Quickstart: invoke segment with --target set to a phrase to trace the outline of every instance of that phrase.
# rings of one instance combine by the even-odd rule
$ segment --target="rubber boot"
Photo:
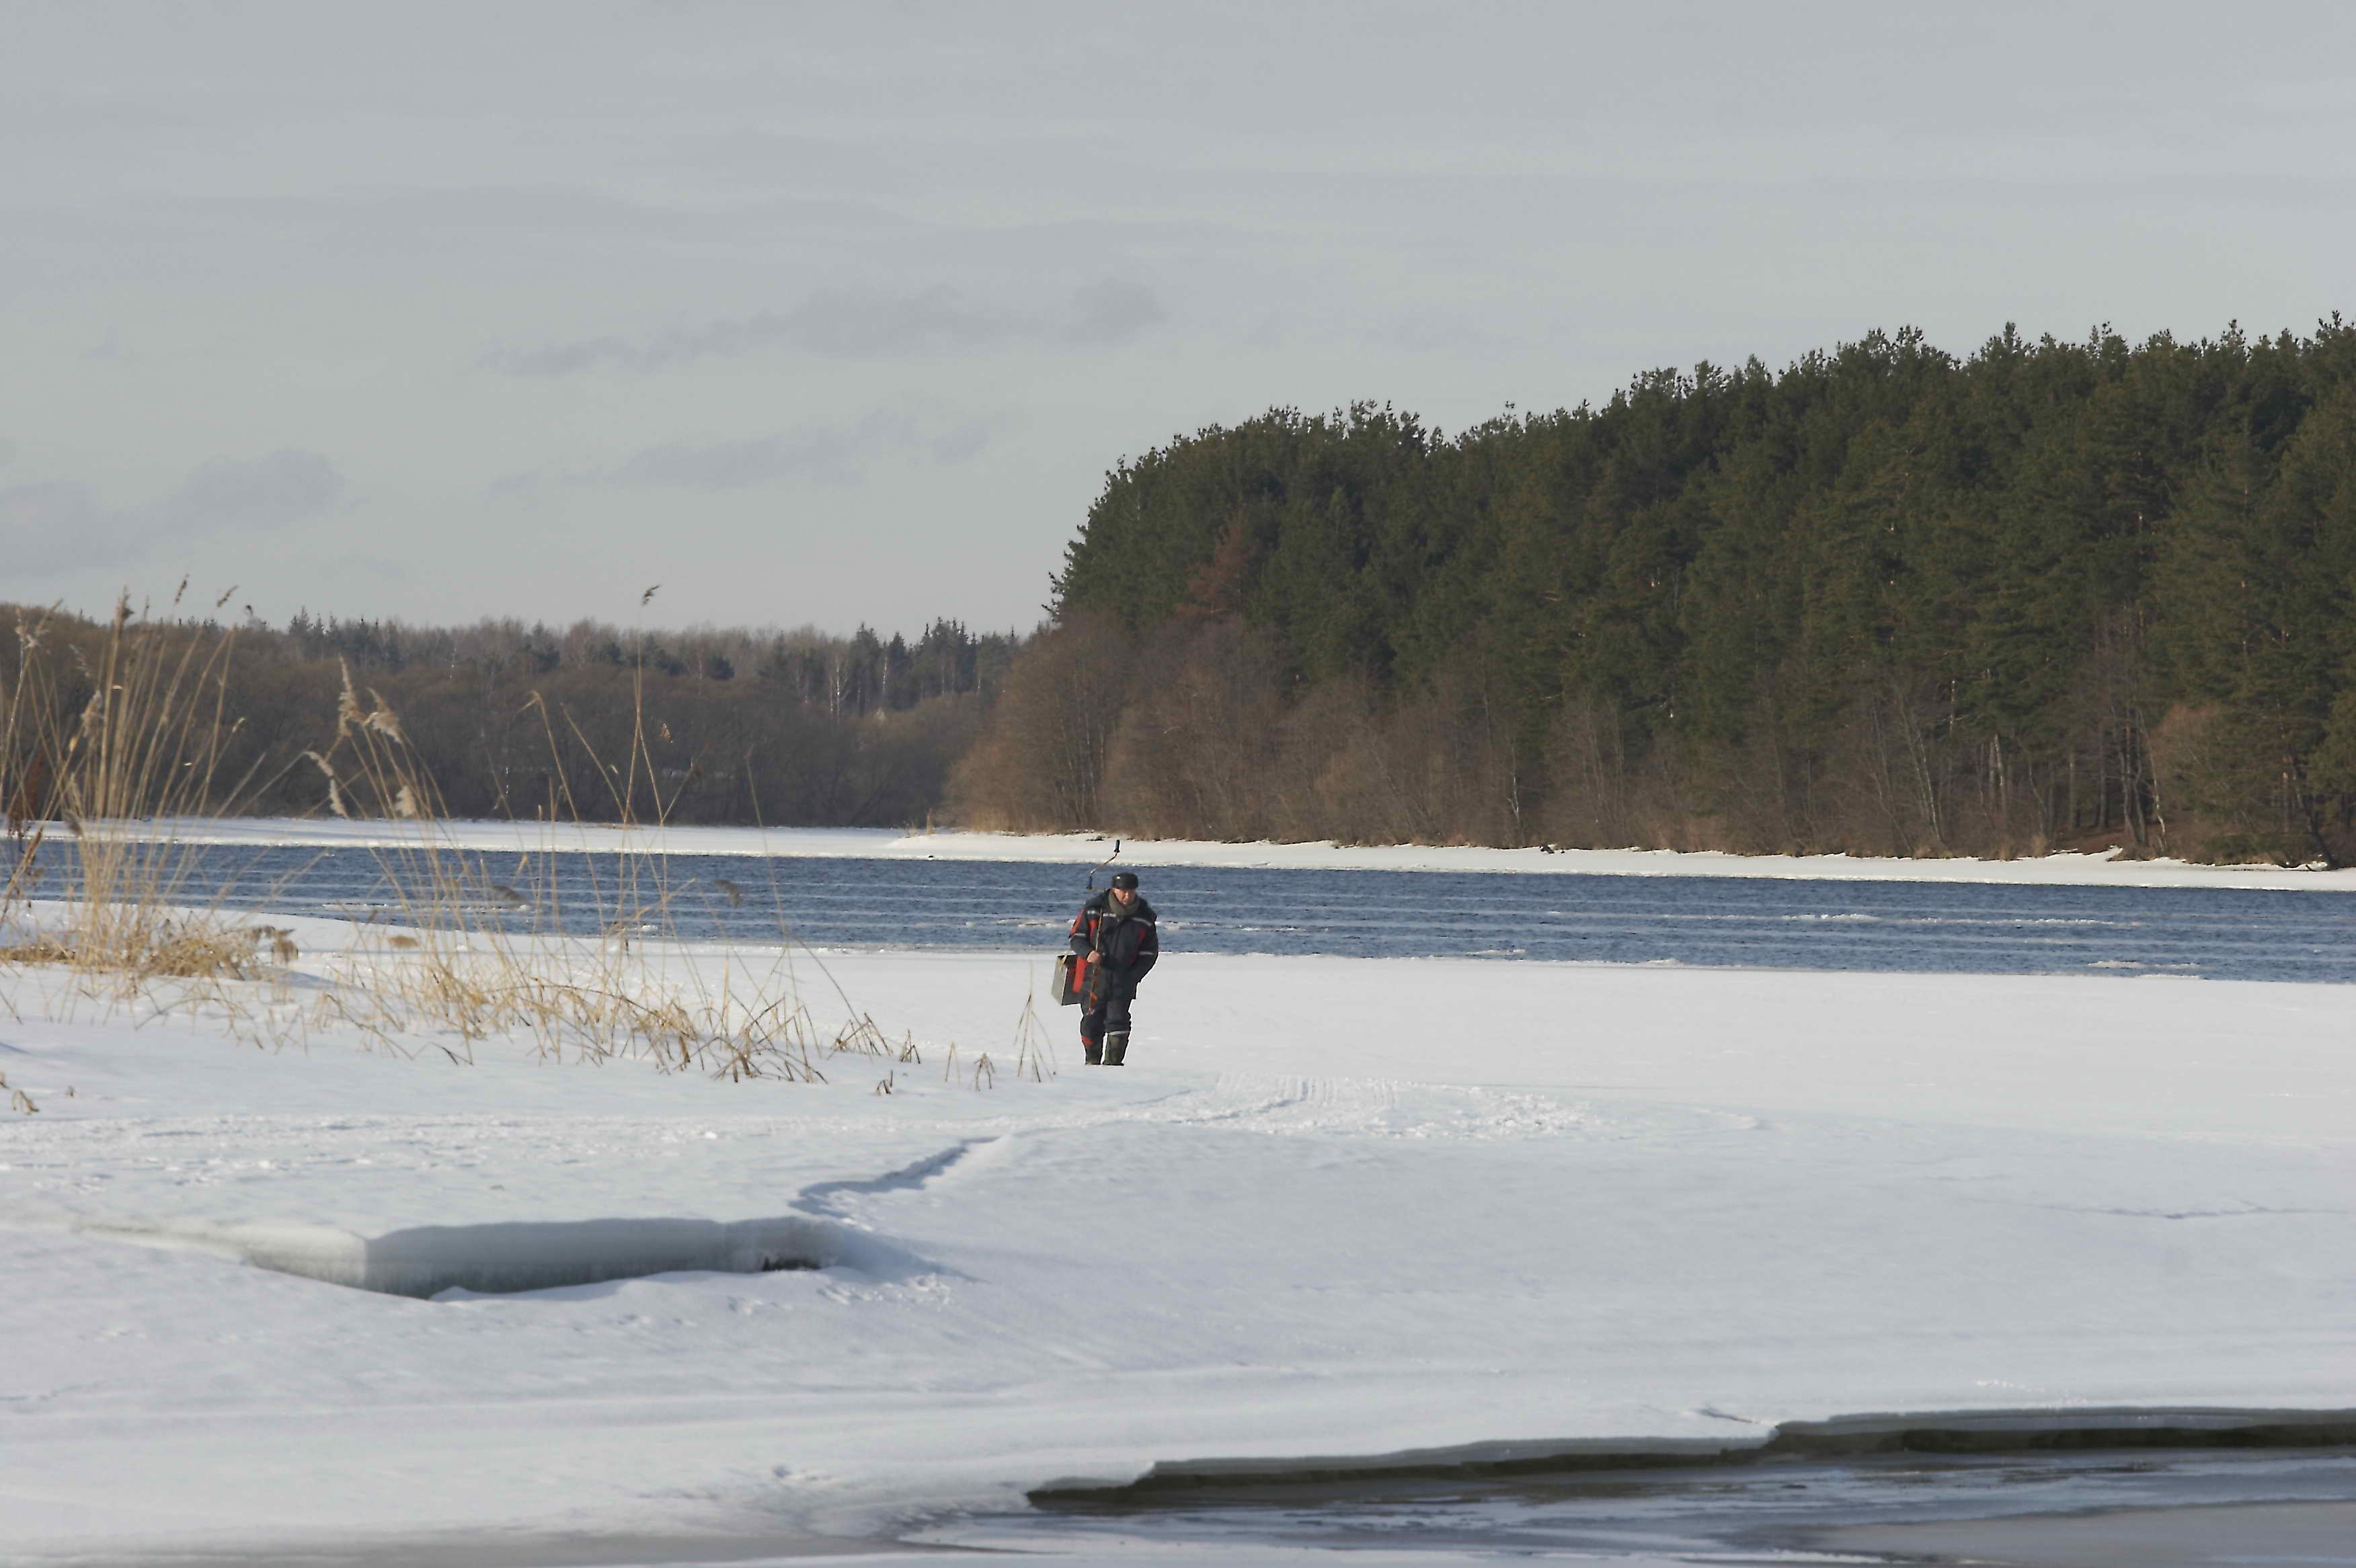
[[[1125,1054],[1130,1036],[1129,1030],[1108,1031],[1102,1043],[1102,1065],[1112,1066],[1124,1065]]]
[[[1102,1061],[1101,1048],[1098,1041],[1083,1039],[1085,1065],[1100,1065]]]

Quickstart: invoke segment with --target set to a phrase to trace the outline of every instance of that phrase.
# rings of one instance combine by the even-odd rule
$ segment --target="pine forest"
[[[916,637],[495,622],[452,629],[299,615],[285,626],[185,618],[185,634],[235,643],[215,674],[237,810],[306,813],[328,803],[304,767],[348,680],[396,711],[454,815],[1098,831],[1141,836],[2006,857],[2098,847],[2200,859],[2356,863],[2356,328],[2332,317],[2308,337],[2034,340],[2008,330],[1960,359],[1910,331],[1875,334],[1792,364],[1645,373],[1601,406],[1505,414],[1451,436],[1389,405],[1269,413],[1183,437],[1114,467],[1066,551],[1036,631],[977,634],[941,619]],[[16,702],[86,702],[89,668],[38,687],[24,679],[27,648],[96,649],[102,625],[24,606],[0,671]],[[25,812],[42,759],[9,758]]]
[[[1175,441],[1113,471],[1054,581],[1055,624],[1026,650],[951,797],[966,820],[1012,827],[1086,826],[1151,835],[2009,856],[2096,846],[2205,858],[2348,861],[2356,848],[2356,331],[2333,317],[2309,337],[2027,340],[2010,329],[1961,360],[1907,332],[1874,335],[1772,372],[1760,363],[1644,375],[1601,407],[1500,417],[1450,437],[1387,405],[1312,416],[1286,409]]]

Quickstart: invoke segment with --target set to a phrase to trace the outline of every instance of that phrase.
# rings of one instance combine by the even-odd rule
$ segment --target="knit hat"
[[[1135,873],[1125,871],[1114,873],[1109,885],[1115,889],[1134,890],[1139,886],[1139,880]]]

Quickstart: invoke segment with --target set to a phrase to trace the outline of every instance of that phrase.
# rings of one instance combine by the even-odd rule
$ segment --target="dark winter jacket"
[[[1141,895],[1124,911],[1113,899],[1110,890],[1097,893],[1083,907],[1071,927],[1070,944],[1073,952],[1091,955],[1091,967],[1098,965],[1108,980],[1121,990],[1131,993],[1157,960],[1159,951],[1155,912]]]

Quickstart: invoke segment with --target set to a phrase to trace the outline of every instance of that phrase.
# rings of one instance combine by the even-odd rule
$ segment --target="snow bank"
[[[1708,852],[1497,849],[1473,846],[1338,845],[1331,843],[1247,843],[1132,839],[1124,842],[1123,862],[1141,865],[1900,881],[2356,891],[2356,868],[2330,871],[2259,865],[2203,865],[2174,860],[2122,860],[2113,853],[2060,854],[2008,861],[1734,854]],[[1091,866],[1111,853],[1113,840],[1088,834],[907,833],[896,830],[683,827],[628,830],[600,824],[455,821],[421,828],[402,822],[275,819],[169,819],[142,827],[193,843],[390,848],[418,845],[427,833],[443,844],[493,852],[628,850],[713,855],[1036,862]]]
[[[466,1226],[426,1226],[397,1230],[369,1240],[332,1227],[290,1224],[171,1227],[86,1225],[81,1233],[139,1244],[197,1251],[328,1283],[403,1296],[433,1298],[444,1294],[509,1294],[679,1273],[707,1272],[740,1274],[835,1267],[856,1260],[870,1266],[889,1258],[891,1266],[907,1273],[909,1261],[864,1237],[851,1246],[834,1226],[790,1216],[726,1224],[683,1219],[616,1219],[553,1223],[522,1221]]]

